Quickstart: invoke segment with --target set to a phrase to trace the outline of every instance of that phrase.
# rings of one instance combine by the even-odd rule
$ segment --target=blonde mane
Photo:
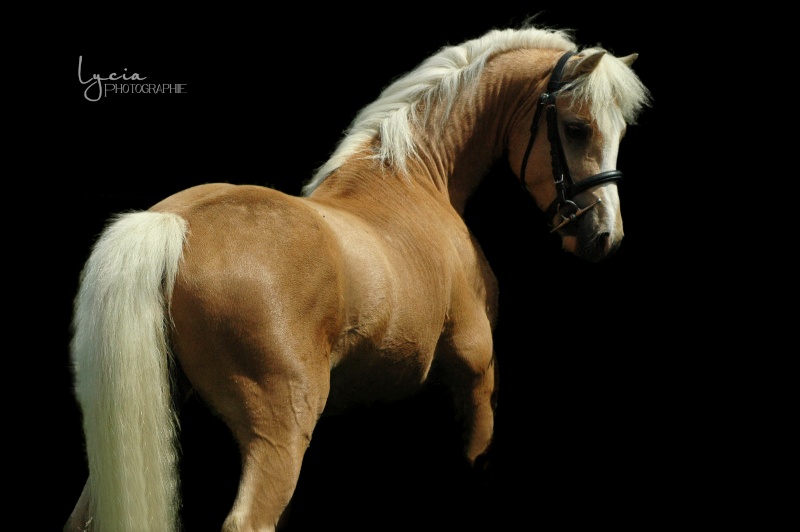
[[[625,124],[635,124],[641,109],[650,103],[651,95],[649,91],[628,66],[619,59],[607,53],[592,72],[587,76],[581,76],[565,86],[562,90],[570,92],[572,105],[580,102],[589,105],[592,115],[596,120],[600,130],[605,131],[612,126],[621,127]],[[581,53],[586,55],[605,50],[598,47],[581,49]]]
[[[518,29],[494,29],[480,37],[455,46],[446,46],[408,73],[387,86],[376,100],[359,111],[330,157],[315,173],[311,180],[303,187],[303,195],[308,196],[333,172],[378,135],[381,143],[372,157],[405,171],[406,160],[416,152],[413,130],[428,118],[426,114],[418,115],[419,103],[427,111],[434,102],[445,107],[441,117],[445,120],[453,103],[462,89],[478,79],[488,59],[498,53],[521,48],[547,48],[568,51],[578,51],[569,31],[528,26]],[[610,62],[606,56],[592,75],[575,81],[571,86],[578,98],[591,102],[601,127],[610,120],[622,119],[633,124],[639,111],[648,101],[649,93],[636,76],[616,58]],[[610,112],[610,100],[621,106],[622,118]]]

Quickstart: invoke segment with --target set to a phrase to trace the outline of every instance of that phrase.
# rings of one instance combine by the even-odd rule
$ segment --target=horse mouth
[[[573,254],[582,259],[592,262],[599,262],[606,259],[617,251],[621,244],[621,238],[614,238],[611,232],[607,231],[597,232],[587,232],[578,230],[573,227],[569,231],[565,230],[561,233],[562,241],[562,246],[564,250]]]

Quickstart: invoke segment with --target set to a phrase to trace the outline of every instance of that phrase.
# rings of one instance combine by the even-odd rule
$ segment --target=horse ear
[[[619,60],[629,67],[633,66],[632,65],[638,57],[639,53],[634,53],[627,56],[618,58]]]
[[[599,50],[587,56],[577,56],[577,60],[571,64],[570,72],[565,72],[564,79],[566,81],[570,81],[577,78],[582,75],[587,74],[594,70],[597,66],[600,60],[607,52],[604,50]]]

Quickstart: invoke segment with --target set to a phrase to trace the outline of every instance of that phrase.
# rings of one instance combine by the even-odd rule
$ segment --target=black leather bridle
[[[605,171],[575,182],[570,174],[558,129],[556,103],[556,97],[565,84],[561,79],[564,68],[569,58],[573,56],[575,52],[565,52],[555,65],[546,90],[539,99],[530,130],[530,139],[522,161],[520,176],[523,186],[528,189],[525,179],[525,172],[529,156],[532,149],[543,109],[546,111],[547,133],[551,148],[552,171],[556,190],[556,197],[545,211],[545,216],[552,233],[567,225],[601,202],[600,198],[588,206],[580,207],[571,199],[588,189],[607,182],[622,180],[622,172],[618,170]],[[559,223],[552,223],[558,213],[561,217]]]

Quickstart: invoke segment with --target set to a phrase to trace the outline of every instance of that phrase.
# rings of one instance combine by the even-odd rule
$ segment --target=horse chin
[[[568,234],[562,233],[562,248],[566,251],[582,259],[592,262],[599,262],[607,258],[618,250],[622,240],[621,236],[617,237],[612,232],[606,231],[593,231],[583,228],[572,234]]]

